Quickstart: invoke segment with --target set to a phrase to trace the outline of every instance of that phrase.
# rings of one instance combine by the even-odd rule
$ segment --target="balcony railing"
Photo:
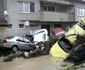
[[[41,11],[40,14],[40,21],[61,21],[59,22],[66,21],[74,21],[74,16],[76,16],[72,13],[68,13],[60,12],[53,12]]]

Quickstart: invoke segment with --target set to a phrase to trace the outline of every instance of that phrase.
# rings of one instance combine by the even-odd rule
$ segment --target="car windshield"
[[[37,32],[36,35],[44,32],[45,31],[39,31],[41,32]]]
[[[26,42],[27,42],[31,43],[30,42],[28,39],[24,38],[25,43]]]
[[[10,39],[15,37],[13,36],[8,36],[10,37],[6,37],[6,39]]]

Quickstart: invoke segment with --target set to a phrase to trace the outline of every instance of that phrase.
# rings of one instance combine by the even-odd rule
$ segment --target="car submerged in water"
[[[54,44],[50,50],[50,52],[49,52],[52,57],[63,57],[63,58],[68,56],[72,49],[76,44],[76,38],[77,40],[76,36],[77,37],[76,35],[84,36],[85,34],[85,18],[83,18],[76,24],[68,31]]]

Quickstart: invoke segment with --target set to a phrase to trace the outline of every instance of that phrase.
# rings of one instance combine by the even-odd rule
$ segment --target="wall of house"
[[[19,28],[19,24],[21,24],[22,23],[23,25],[26,20],[30,21],[28,20],[34,21],[38,21],[39,19],[39,13],[38,13],[40,9],[39,3],[40,5],[39,0],[7,0],[7,4],[8,18],[8,24],[12,24],[12,29],[11,30],[7,30],[7,35],[9,36],[10,35],[14,36],[15,35],[25,36],[24,35],[30,32],[30,27],[29,26],[27,27],[23,26],[25,27],[22,29]],[[35,2],[35,13],[18,13],[17,8],[17,1],[25,1],[23,2],[27,1],[30,2]],[[39,27],[36,27],[37,30]]]
[[[62,13],[63,14],[59,13],[58,14],[55,12],[45,12],[41,13],[40,10],[41,12],[40,5],[40,0],[7,0],[7,4],[8,18],[8,24],[12,24],[12,29],[8,30],[6,29],[7,32],[7,36],[11,36],[9,35],[13,36],[17,35],[24,36],[26,34],[31,32],[31,31],[35,32],[37,30],[41,29],[41,23],[37,21],[61,21],[61,20],[64,21],[74,21],[73,17],[73,13],[72,16],[70,14]],[[17,1],[22,1],[26,2],[24,1],[28,2],[26,1],[31,2],[35,2],[35,12],[33,13],[18,13],[17,5]],[[30,26],[26,27],[25,25],[23,29],[21,29],[19,28],[19,24],[24,24],[25,21],[30,21],[30,25],[31,24],[33,24],[31,22],[36,23],[39,25],[35,27],[28,27]],[[51,24],[50,25],[50,29],[51,31],[54,27],[53,26],[55,25]],[[66,4],[66,0],[65,2],[62,3]],[[69,17],[69,15],[72,17],[72,18]],[[57,0],[53,1],[55,2]],[[67,2],[68,4],[70,3],[68,2]],[[70,20],[68,19],[70,18]],[[56,14],[58,15],[55,15]],[[58,19],[59,17],[59,20]]]
[[[7,34],[6,30],[6,27],[4,27],[0,26],[0,39],[4,38],[4,36],[5,38]],[[2,18],[3,20],[3,15],[2,17],[4,8],[3,5],[3,0],[0,0],[0,25],[1,23]]]
[[[47,11],[49,12],[45,11],[47,12],[41,12],[41,15],[40,20],[43,21],[74,21],[74,13],[61,12],[51,12]]]
[[[52,0],[45,0],[49,2],[42,1],[40,6],[41,6],[41,11],[40,11],[40,21],[60,21],[61,22],[61,21],[74,21],[74,5],[68,5],[66,4],[64,6],[63,1],[61,1],[62,2],[62,4],[59,4],[59,2],[56,3],[55,0],[53,0],[53,1]],[[53,10],[52,9],[49,11],[49,7],[53,7]],[[52,1],[52,3],[50,1]],[[66,1],[64,0],[64,1]],[[57,0],[56,0],[57,1]],[[53,1],[54,1],[54,2]],[[55,2],[55,3],[54,2]]]
[[[0,0],[0,19],[2,19],[3,9],[3,0]]]
[[[6,37],[7,35],[6,27],[0,27],[0,39],[2,39]]]
[[[79,21],[82,17],[85,17],[85,16],[79,16],[78,13],[78,9],[77,11],[78,8],[83,9],[85,9],[85,3],[83,3],[75,2],[75,21]]]

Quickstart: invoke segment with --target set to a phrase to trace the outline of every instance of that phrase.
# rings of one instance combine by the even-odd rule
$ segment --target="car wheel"
[[[18,47],[17,46],[13,46],[12,49],[13,52],[17,52],[18,51]]]

